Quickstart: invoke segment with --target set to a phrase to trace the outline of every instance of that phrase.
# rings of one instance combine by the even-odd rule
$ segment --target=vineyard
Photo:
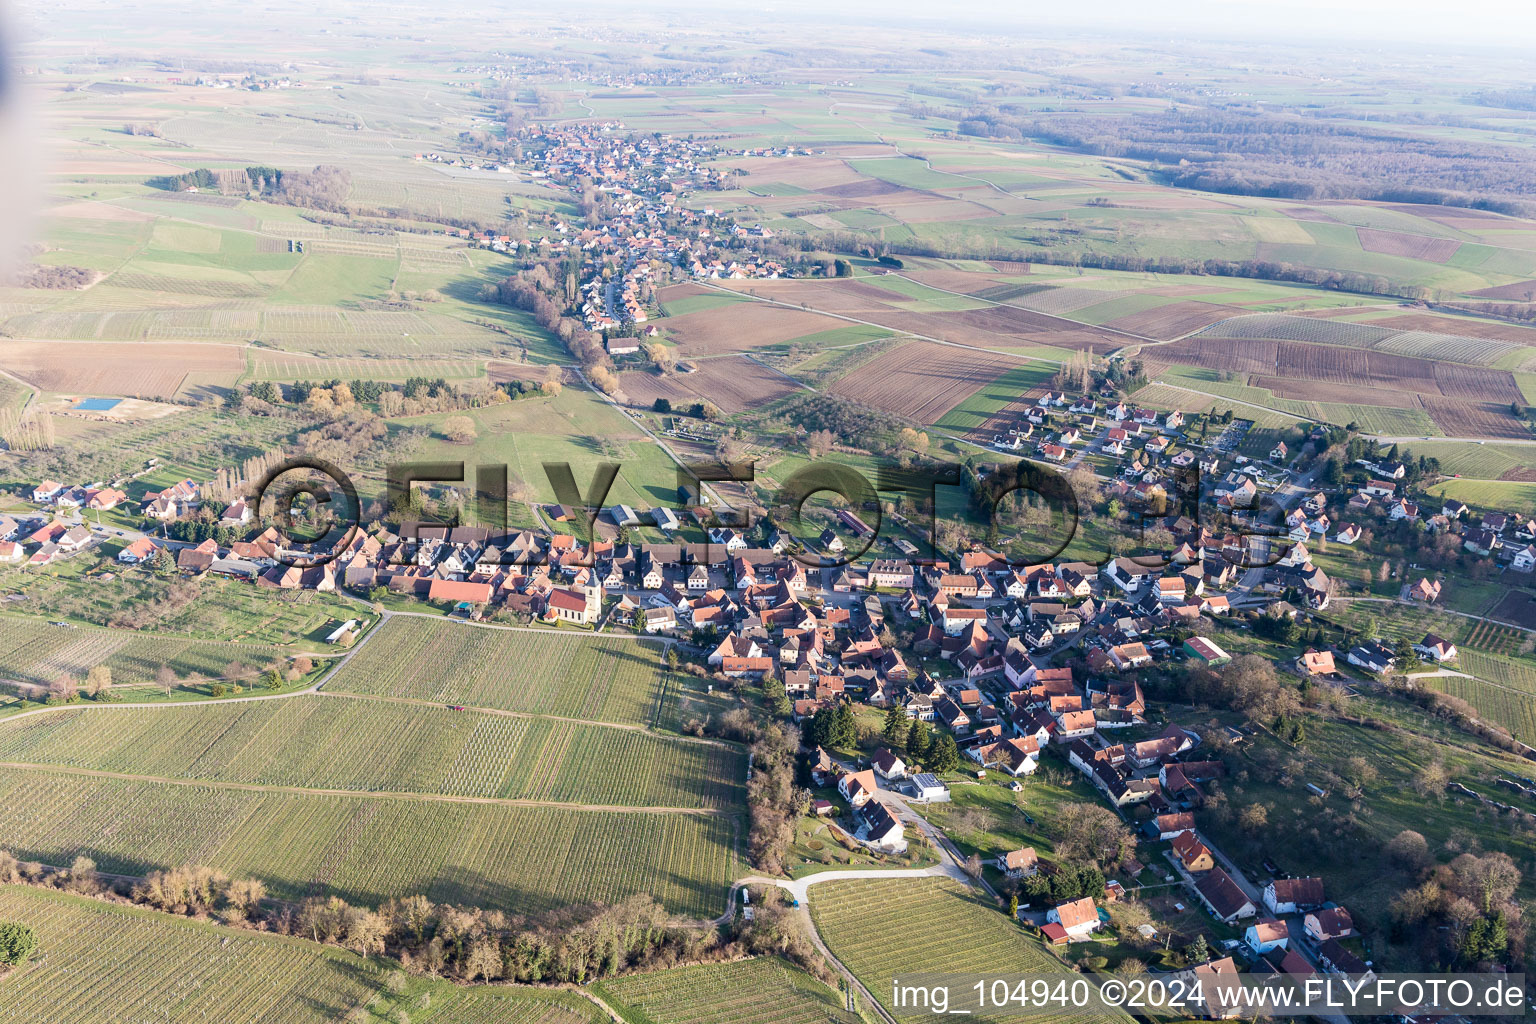
[[[565,721],[458,712],[443,708],[313,695],[275,701],[172,707],[109,706],[98,709],[68,709],[0,726],[0,760],[51,765],[144,776],[242,784],[367,792],[400,792],[602,805],[726,809],[743,800],[744,755],[724,745],[664,738],[641,731]]]
[[[1518,630],[1503,626],[1484,620],[1480,620],[1475,623],[1463,644],[1468,647],[1475,647],[1482,651],[1486,651],[1501,655],[1513,655],[1518,654],[1525,639],[1525,634]],[[1468,651],[1463,653],[1463,657],[1469,657],[1476,661],[1481,658],[1478,651]],[[1503,680],[1498,674],[1484,677],[1502,682]],[[1467,671],[1482,675],[1468,667]]]
[[[1490,366],[1520,351],[1518,343],[1486,338],[1419,330],[1403,331],[1362,323],[1278,314],[1258,314],[1223,320],[1200,332],[1199,337],[1286,341],[1377,350],[1431,360],[1442,360]]]
[[[544,990],[516,989],[497,987],[478,987],[469,989],[452,989],[459,995],[446,1005],[446,1009],[434,1012],[432,1019],[443,1024],[600,1024],[608,1019],[592,1003],[571,994]]]
[[[0,679],[45,685],[64,674],[80,677],[100,663],[111,669],[115,684],[151,681],[159,667],[166,664],[182,676],[196,672],[214,680],[225,677],[232,662],[258,671],[287,660],[293,653],[274,646],[165,638],[128,630],[57,627],[33,618],[6,617],[0,647]]]
[[[25,923],[36,932],[44,957],[5,974],[0,982],[0,1019],[31,1024],[101,1024],[128,1020],[189,1024],[216,1021],[220,1024],[324,1024],[342,1019],[382,987],[383,972],[375,962],[320,945],[247,931],[234,931],[166,915],[87,900],[55,892],[14,885],[0,888],[0,918]]]
[[[710,919],[722,911],[727,887],[737,871],[733,818],[714,814],[643,811],[615,812],[403,798],[293,794],[73,775],[41,769],[11,769],[0,782],[0,833],[17,858],[67,866],[76,855],[90,855],[104,872],[137,876],[162,867],[196,862],[265,881],[275,897],[293,900],[318,892],[371,906],[390,898],[422,893],[433,900],[530,913],[587,902],[616,902],[636,894],[651,894],[674,913]]]
[[[619,978],[597,984],[597,993],[625,1019],[640,1024],[691,1024],[702,1021],[756,1024],[859,1024],[860,1017],[843,1009],[842,1000],[832,989],[775,957],[760,957],[728,964],[705,964]]]
[[[1452,676],[1426,678],[1423,683],[1429,688],[1463,700],[1472,705],[1481,717],[1508,730],[1513,737],[1527,744],[1536,744],[1536,696],[1515,691],[1481,679]]]
[[[1068,969],[977,892],[947,878],[828,882],[812,889],[811,908],[817,927],[832,952],[877,996],[888,993],[891,978],[940,969],[945,973],[1049,974]],[[1087,1014],[1031,1015],[1032,1020],[1085,1020],[1104,1016]],[[942,968],[933,964],[934,949],[944,949]],[[941,1015],[923,1015],[906,1019],[928,1021],[943,1020]],[[1019,1017],[971,1017],[975,1020],[1013,1020]],[[953,943],[953,936],[965,936],[964,944]]]
[[[574,636],[479,628],[414,617],[397,617],[388,621],[326,686],[332,691],[413,698],[599,721],[645,724],[653,720],[662,686],[660,649],[657,645],[616,637]]]
[[[1464,649],[1459,651],[1456,669],[1483,680],[1489,681],[1532,695],[1532,701],[1536,703],[1536,665],[1528,661],[1516,661],[1483,653],[1482,651]]]

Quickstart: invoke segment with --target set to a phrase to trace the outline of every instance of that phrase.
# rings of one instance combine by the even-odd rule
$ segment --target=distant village
[[[753,242],[773,237],[773,232],[759,225],[742,227],[708,207],[693,210],[678,201],[695,191],[715,191],[728,187],[721,172],[708,164],[724,154],[711,143],[656,133],[633,133],[617,122],[523,126],[514,136],[530,179],[567,189],[579,199],[602,209],[607,215],[576,225],[555,217],[547,234],[519,239],[489,228],[472,237],[466,228],[458,233],[486,248],[514,255],[568,256],[580,262],[577,307],[589,332],[633,335],[653,317],[653,264],[670,265],[690,278],[702,280],[774,279],[787,273],[784,265],[755,251]],[[483,161],[424,152],[417,160],[513,174],[508,158]],[[805,151],[787,147],[772,152],[783,157]]]

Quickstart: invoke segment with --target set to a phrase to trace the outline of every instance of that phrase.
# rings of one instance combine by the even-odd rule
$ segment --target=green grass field
[[[1428,492],[1438,498],[1455,498],[1479,509],[1494,510],[1518,510],[1536,508],[1536,483],[1470,479],[1453,479],[1434,485]]]
[[[298,653],[327,654],[321,645],[290,649],[267,645],[192,640],[148,635],[134,631],[91,628],[60,628],[38,619],[9,616],[0,618],[0,678],[45,686],[64,674],[80,680],[94,666],[104,664],[111,670],[114,685],[151,681],[162,664],[184,677],[193,671],[214,680],[232,677],[231,666],[240,666],[257,671],[285,662]]]
[[[0,834],[17,857],[66,866],[78,855],[90,855],[104,872],[137,876],[157,868],[192,863],[210,865],[233,875],[260,877],[278,898],[295,899],[314,893],[339,895],[351,902],[373,906],[389,898],[422,893],[435,901],[466,903],[520,913],[534,913],[580,902],[616,902],[636,893],[650,893],[675,913],[703,919],[721,913],[728,885],[740,871],[734,847],[735,820],[717,813],[580,811],[558,806],[514,806],[440,799],[315,795],[84,776],[49,769],[14,769],[0,783]]]
[[[345,620],[361,618],[358,606],[336,595],[305,591],[275,591],[223,579],[205,578],[196,581],[155,576],[147,567],[122,571],[111,558],[103,568],[115,574],[111,581],[85,575],[93,560],[78,558],[56,563],[42,571],[0,570],[0,590],[27,593],[26,609],[32,614],[84,624],[107,624],[128,610],[143,631],[168,645],[184,640],[237,642],[243,645],[271,645],[293,654],[325,650],[324,638]],[[140,644],[129,644],[130,653],[140,655],[143,662],[158,665],[157,655]],[[186,594],[191,587],[192,600],[183,602],[172,597]]]
[[[391,618],[327,685],[327,690],[398,697],[607,722],[649,724],[658,712],[663,670],[660,645],[629,639],[484,628],[415,617]]]
[[[747,297],[724,291],[697,294],[666,301],[662,305],[663,310],[668,316],[677,317],[720,307],[741,301],[750,301]]]
[[[730,1022],[734,1024],[859,1024],[861,1017],[845,1010],[840,996],[833,989],[775,957],[759,957],[728,964],[705,964],[605,980],[594,987],[597,994],[630,1024],[696,1024],[700,1022]]]
[[[1048,383],[1058,369],[1055,365],[1037,361],[1020,365],[1007,371],[975,392],[943,415],[935,425],[942,429],[965,433],[978,429],[999,412],[1017,400],[1019,395],[1028,390]]]
[[[412,793],[585,804],[730,809],[744,799],[745,756],[723,745],[660,737],[637,730],[363,699],[302,695],[290,699],[187,707],[63,709],[0,727],[0,760],[154,777],[321,790]]]

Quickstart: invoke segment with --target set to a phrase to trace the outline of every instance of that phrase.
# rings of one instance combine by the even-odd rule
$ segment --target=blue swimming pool
[[[104,398],[87,398],[79,401],[73,408],[79,411],[108,411],[116,407],[123,400]]]

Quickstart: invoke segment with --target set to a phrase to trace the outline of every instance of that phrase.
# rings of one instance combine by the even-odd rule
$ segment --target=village
[[[694,209],[679,204],[690,192],[724,189],[723,173],[710,164],[722,154],[710,143],[655,133],[634,134],[617,122],[523,126],[512,140],[523,155],[529,180],[568,189],[586,213],[584,226],[555,219],[548,234],[521,239],[486,228],[475,241],[486,248],[512,255],[565,257],[580,269],[574,304],[587,330],[602,335],[612,356],[637,351],[636,334],[657,335],[656,327],[643,327],[655,314],[655,268],[670,266],[685,278],[703,280],[775,279],[787,273],[785,265],[754,252],[753,242],[774,237],[772,231],[759,225],[743,227],[709,207]],[[486,168],[509,174],[514,169],[505,161],[491,161]],[[434,152],[417,158],[440,163]],[[477,170],[481,165],[471,160],[463,165]]]
[[[1339,588],[1308,552],[1320,537],[1348,546],[1382,523],[1407,519],[1429,534],[1454,532],[1464,552],[1525,574],[1536,564],[1536,522],[1515,513],[1474,513],[1454,502],[1427,516],[1403,493],[1404,464],[1371,453],[1356,483],[1319,487],[1320,462],[1279,449],[1263,461],[1232,456],[1228,443],[1192,444],[1182,416],[1052,390],[1033,404],[1009,437],[1032,444],[1042,462],[1071,466],[1089,449],[1110,463],[1104,497],[1167,513],[1154,522],[1170,542],[1152,555],[1017,565],[975,543],[942,559],[882,556],[843,564],[843,541],[829,528],[811,545],[763,519],[748,527],[719,527],[720,508],[544,507],[544,518],[571,533],[420,524],[353,531],[330,559],[315,564],[244,500],[210,502],[191,478],[142,496],[139,532],[89,522],[129,501],[118,487],[40,481],[24,496],[36,513],[0,517],[0,562],[36,567],[82,557],[112,538],[118,570],[230,578],[258,587],[335,592],[374,602],[418,602],[449,615],[562,629],[627,631],[670,639],[699,672],[728,685],[781,689],[788,713],[805,731],[817,794],[813,813],[873,857],[909,854],[913,829],[930,830],[919,808],[949,801],[954,773],[997,774],[1019,788],[1049,759],[1081,775],[1105,806],[1137,828],[1134,874],[1152,870],[1233,935],[1198,971],[1328,972],[1358,978],[1371,972],[1345,903],[1327,899],[1321,878],[1249,877],[1221,851],[1221,837],[1197,829],[1194,814],[1227,771],[1204,725],[1155,706],[1140,683],[1150,671],[1222,670],[1233,662],[1219,627],[1242,618],[1261,630],[1328,609]],[[1402,659],[1432,665],[1456,661],[1457,646],[1431,633],[1407,647],[1365,635],[1346,645],[1316,643],[1281,668],[1317,686],[1362,686],[1396,671]],[[1109,879],[1102,888],[1047,907],[1025,896],[1018,913],[1054,945],[1093,940],[1130,883]],[[921,766],[905,749],[831,752],[823,742],[846,711],[933,726],[942,738]],[[1163,484],[1194,464],[1202,471],[1201,503],[1215,505],[1220,534],[1168,504]],[[1001,853],[985,872],[1019,893],[1043,865],[1033,846]],[[1426,575],[1402,584],[1404,601],[1433,606],[1443,583]],[[856,510],[837,516],[853,540],[873,532]],[[204,525],[202,540],[175,527],[195,521]],[[1240,744],[1246,735],[1233,727],[1221,742]]]

